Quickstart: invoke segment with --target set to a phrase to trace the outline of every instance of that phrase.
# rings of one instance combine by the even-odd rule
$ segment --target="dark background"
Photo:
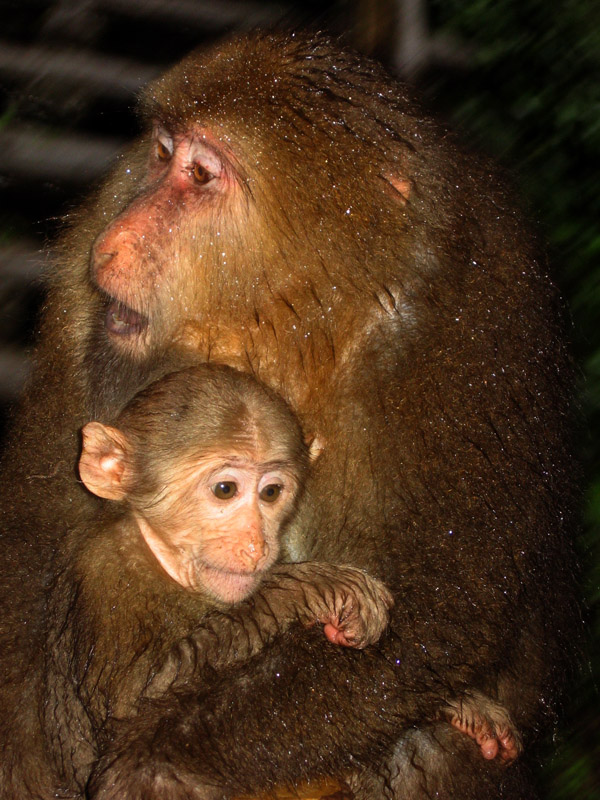
[[[600,798],[600,701],[593,674],[600,675],[600,441],[600,227],[600,4],[584,0],[550,3],[545,0],[345,0],[312,2],[237,0],[0,0],[0,393],[0,438],[10,404],[14,403],[27,371],[27,352],[42,294],[35,282],[44,265],[43,247],[60,229],[61,217],[97,182],[120,149],[136,132],[135,95],[141,86],[196,45],[215,41],[229,31],[276,25],[321,28],[345,37],[352,45],[384,61],[390,70],[420,87],[431,106],[451,121],[470,145],[493,154],[513,173],[514,181],[532,219],[548,242],[552,273],[569,301],[573,320],[570,335],[580,368],[581,448],[586,490],[580,547],[586,608],[592,633],[579,680],[565,705],[565,720],[539,757],[545,796],[551,800]]]

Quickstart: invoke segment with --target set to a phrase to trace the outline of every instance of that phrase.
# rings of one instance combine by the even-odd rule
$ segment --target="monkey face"
[[[134,510],[142,536],[161,565],[170,576],[184,587],[209,595],[212,599],[229,604],[242,600],[254,591],[279,554],[282,530],[292,511],[298,490],[297,480],[291,470],[272,462],[260,462],[254,457],[234,453],[227,456],[210,455],[193,464],[186,465],[162,492],[160,498],[149,503],[148,508]]]
[[[136,167],[141,171],[139,195],[97,237],[92,248],[91,261],[91,279],[106,297],[104,325],[110,341],[119,349],[140,354],[165,337],[173,337],[178,321],[185,318],[194,295],[194,287],[200,278],[206,275],[205,266],[215,257],[226,271],[225,235],[223,230],[238,193],[235,173],[223,147],[196,125],[185,132],[171,132],[157,123],[152,133],[147,163]]]

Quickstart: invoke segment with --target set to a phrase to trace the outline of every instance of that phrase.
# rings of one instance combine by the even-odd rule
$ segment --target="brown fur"
[[[274,566],[250,599],[229,609],[203,592],[186,590],[166,576],[143,543],[129,515],[106,511],[93,520],[86,520],[69,534],[57,563],[57,578],[50,593],[49,614],[54,622],[46,646],[43,722],[46,730],[52,733],[47,742],[48,754],[59,769],[61,790],[78,795],[84,792],[92,767],[100,754],[112,754],[111,739],[123,728],[135,723],[136,715],[144,698],[165,698],[170,690],[188,691],[206,687],[214,670],[245,661],[260,652],[267,644],[296,623],[309,627],[318,622],[335,624],[360,648],[377,641],[386,625],[390,596],[382,585],[357,568],[311,563]],[[328,646],[322,634],[322,647]]]
[[[115,724],[134,717],[143,698],[160,698],[169,690],[203,686],[210,671],[248,660],[297,621],[309,627],[320,621],[344,635],[335,642],[362,648],[377,641],[387,624],[391,597],[383,585],[358,569],[312,562],[262,567],[250,599],[234,605],[216,598],[201,582],[184,588],[168,576],[145,541],[135,513],[150,513],[159,530],[177,532],[170,527],[186,498],[179,492],[181,478],[187,473],[186,489],[193,495],[195,535],[208,535],[202,515],[203,495],[198,484],[197,465],[207,453],[228,459],[244,453],[248,470],[250,454],[262,453],[268,462],[277,457],[280,473],[289,481],[279,506],[267,504],[266,524],[279,523],[272,535],[280,540],[292,521],[308,468],[308,452],[297,422],[283,401],[249,376],[222,366],[204,364],[166,375],[132,398],[107,432],[125,447],[120,483],[112,480],[117,451],[108,450],[110,464],[103,474],[99,456],[85,437],[79,470],[87,487],[100,487],[115,503],[104,504],[99,513],[83,517],[61,544],[55,565],[56,580],[49,593],[49,616],[52,620],[46,652],[44,713],[47,729],[55,732],[48,744],[67,790],[83,792],[94,762],[100,753],[109,751]],[[171,516],[162,520],[158,513],[157,499],[165,502]],[[240,540],[244,531],[236,530],[229,537]],[[276,541],[271,539],[272,556],[277,557]]]
[[[132,723],[123,725],[106,758],[96,766],[92,787],[99,797],[165,798],[223,796],[358,770],[357,792],[373,796],[392,790],[396,797],[531,797],[521,761],[507,768],[482,760],[474,742],[445,723],[430,724],[443,701],[473,687],[506,707],[528,746],[547,725],[561,684],[566,643],[573,636],[572,561],[569,539],[574,503],[569,411],[572,378],[557,318],[557,298],[509,193],[488,164],[462,154],[452,138],[377,67],[319,38],[255,36],[231,41],[209,55],[194,55],[149,89],[143,106],[166,126],[199,126],[223,147],[236,176],[234,187],[199,220],[182,218],[176,251],[167,240],[157,241],[153,265],[177,264],[168,281],[180,292],[151,308],[152,346],[143,353],[116,352],[102,327],[107,302],[89,277],[90,246],[103,229],[144,188],[150,137],[135,145],[87,208],[76,214],[56,258],[34,374],[4,460],[3,617],[2,646],[2,797],[49,797],[65,786],[65,770],[48,747],[54,728],[40,721],[47,691],[42,655],[58,633],[56,611],[46,609],[48,585],[63,577],[53,553],[89,502],[74,479],[78,428],[89,418],[109,419],[138,389],[180,360],[218,361],[252,373],[287,400],[303,426],[323,444],[287,547],[289,559],[353,564],[385,581],[397,596],[389,633],[378,648],[358,652],[325,647],[315,632],[290,631],[245,666],[223,671],[202,691],[176,691],[149,702]],[[85,697],[67,696],[53,707],[64,731],[76,730],[70,720],[89,720]],[[58,654],[67,662],[84,658],[77,637]],[[127,620],[121,616],[116,629],[128,637]]]

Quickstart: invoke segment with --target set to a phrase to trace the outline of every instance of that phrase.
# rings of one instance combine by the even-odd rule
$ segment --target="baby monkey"
[[[308,625],[322,623],[325,636],[334,644],[362,648],[377,641],[387,625],[392,599],[384,584],[357,568],[313,562],[277,564],[285,529],[292,524],[312,456],[297,419],[282,399],[248,375],[224,366],[204,364],[169,374],[136,395],[120,414],[114,427],[92,421],[83,427],[83,447],[79,465],[81,479],[93,494],[121,503],[124,512],[113,522],[125,537],[137,537],[162,571],[163,580],[173,582],[193,596],[195,624],[187,635],[179,636],[160,649],[164,660],[153,668],[139,696],[158,697],[171,685],[189,683],[206,664],[216,669],[249,658],[296,621]],[[520,739],[505,709],[479,692],[473,692],[447,702],[440,715],[476,741],[485,757],[513,761],[520,751]]]
[[[134,397],[120,414],[114,427],[92,421],[84,426],[79,470],[82,481],[93,494],[121,503],[124,511],[117,524],[138,535],[169,579],[194,594],[200,628],[194,634],[194,648],[211,667],[249,657],[293,622],[323,623],[325,636],[336,644],[360,648],[377,641],[387,624],[392,597],[384,585],[357,568],[314,563],[276,565],[286,526],[292,521],[311,458],[298,421],[283,400],[249,376],[224,366],[205,364],[167,375]],[[263,587],[260,593],[235,613],[230,609]],[[183,657],[184,641],[176,649],[178,659]],[[210,613],[228,608],[228,614]]]

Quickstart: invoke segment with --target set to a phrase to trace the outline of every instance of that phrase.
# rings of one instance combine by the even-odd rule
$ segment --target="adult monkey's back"
[[[85,698],[75,691],[49,710],[43,653],[58,624],[43,611],[64,529],[90,502],[76,482],[77,430],[87,419],[108,419],[140,386],[180,359],[223,362],[250,371],[282,394],[323,448],[289,542],[288,557],[354,564],[385,580],[397,596],[389,636],[377,647],[358,653],[329,647],[309,631],[293,631],[244,668],[220,675],[205,692],[181,685],[114,729],[108,697],[106,728],[86,730],[93,795],[124,798],[207,797],[255,792],[322,776],[351,776],[357,791],[379,797],[378,771],[398,798],[528,796],[522,766],[483,761],[475,742],[434,718],[441,701],[475,688],[508,707],[530,750],[533,732],[547,725],[561,680],[563,651],[573,615],[569,534],[573,501],[569,433],[570,373],[556,317],[557,300],[509,194],[488,166],[462,154],[448,134],[431,121],[381,69],[318,38],[254,35],[188,59],[147,90],[143,104],[149,129],[87,208],[76,215],[59,251],[33,377],[5,459],[3,586],[2,790],[4,797],[53,796],[58,790],[80,792],[68,763],[80,743],[78,724],[86,719]],[[73,717],[57,745],[51,719]],[[86,661],[75,642],[63,662]]]

